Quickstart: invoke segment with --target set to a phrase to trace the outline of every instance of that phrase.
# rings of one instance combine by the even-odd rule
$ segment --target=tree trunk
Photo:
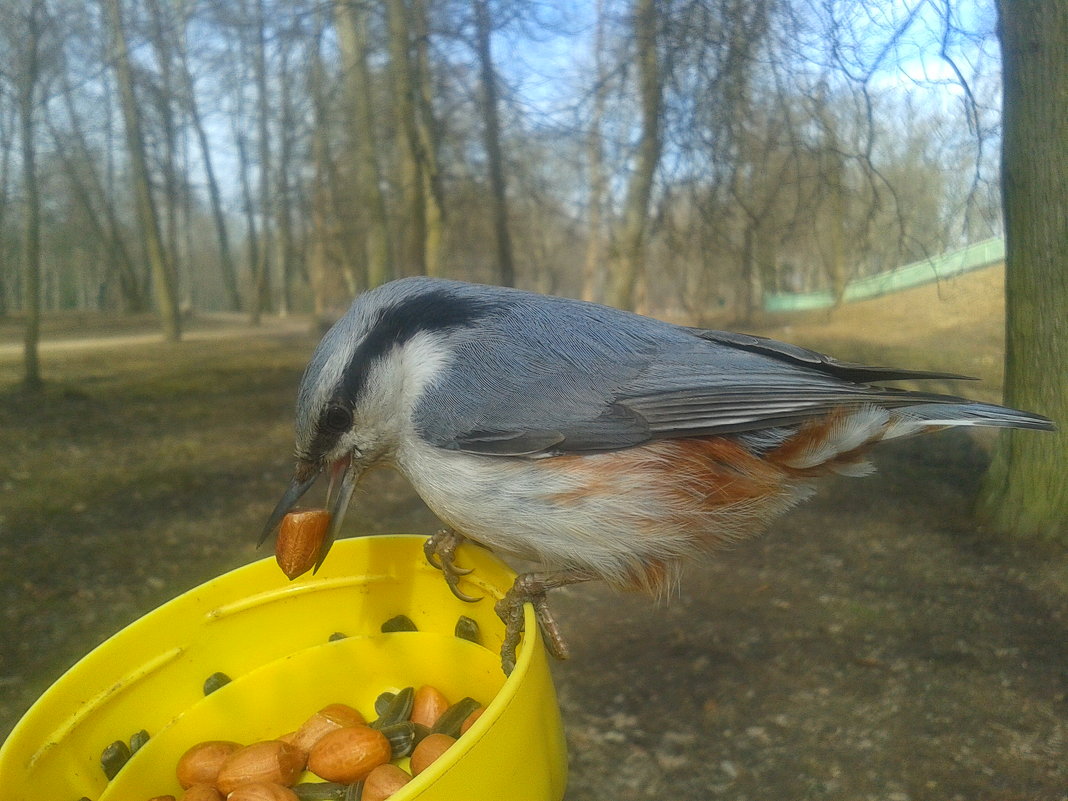
[[[742,328],[751,327],[755,316],[755,303],[756,293],[755,282],[757,271],[756,265],[757,255],[756,239],[757,233],[757,224],[752,219],[747,219],[743,237],[743,243],[737,287],[736,314],[736,324]]]
[[[426,0],[413,0],[411,12],[415,37],[414,97],[416,105],[416,128],[420,146],[419,150],[422,161],[421,172],[425,213],[425,266],[427,275],[441,275],[446,219],[444,194],[439,159],[441,134],[433,109],[433,89],[430,70],[429,53],[429,23]]]
[[[293,160],[292,155],[295,120],[291,98],[287,51],[283,44],[279,74],[281,89],[279,108],[281,130],[279,138],[277,179],[277,226],[278,234],[277,251],[280,287],[278,309],[280,315],[288,315],[292,309],[292,289],[295,249],[293,241],[292,192],[290,181]]]
[[[1005,402],[1012,406],[1036,411],[1052,418],[1060,426],[1057,432],[1004,431],[999,437],[992,464],[984,479],[977,511],[995,529],[1014,535],[1047,538],[1068,545],[1068,311],[1068,148],[1068,52],[1068,7],[1062,2],[1013,3],[1001,0],[999,8],[1003,71],[1002,188],[1006,235],[1006,323]]]
[[[261,244],[256,224],[255,203],[252,186],[251,167],[246,134],[242,131],[237,131],[235,136],[238,158],[238,169],[242,200],[246,221],[246,235],[248,268],[251,279],[251,295],[249,307],[250,317],[252,324],[259,323],[260,311],[257,296],[256,272],[260,264],[260,255],[259,251]]]
[[[607,93],[608,78],[604,62],[604,44],[605,35],[604,0],[597,0],[594,45],[595,82],[593,111],[587,138],[587,151],[589,187],[587,242],[583,273],[582,298],[589,301],[602,302],[604,298],[605,269],[604,256],[604,207],[607,194],[607,185],[604,160],[603,124]]]
[[[152,21],[152,42],[159,66],[159,85],[155,93],[156,103],[159,112],[163,138],[162,164],[164,212],[164,249],[169,271],[174,278],[176,287],[183,283],[180,277],[179,216],[180,201],[178,184],[177,155],[177,125],[174,112],[173,56],[171,50],[172,22],[163,18],[164,13],[157,0],[148,0]]]
[[[0,114],[0,231],[4,231],[9,202],[9,191],[11,154],[16,134],[10,117],[4,118]],[[9,303],[5,271],[5,265],[0,264],[0,318],[7,316]]]
[[[500,137],[497,78],[492,58],[491,43],[491,21],[487,0],[476,0],[474,5],[482,107],[484,144],[488,162],[491,191],[492,214],[496,239],[498,282],[504,286],[515,286],[515,273],[508,219],[507,191]]]
[[[313,165],[313,184],[310,202],[312,227],[308,269],[316,316],[323,316],[335,309],[342,309],[358,290],[358,276],[364,273],[359,249],[350,245],[346,227],[341,224],[341,184],[330,148],[330,118],[321,53],[320,41],[325,24],[321,7],[317,7],[315,14],[316,28],[311,43],[309,78],[309,93],[311,97],[314,119],[311,135],[311,153]]]
[[[392,258],[385,199],[382,191],[374,122],[370,73],[367,63],[367,10],[362,6],[354,7],[346,0],[335,0],[334,5],[336,26],[351,117],[350,130],[355,141],[353,147],[353,165],[357,176],[358,192],[362,207],[366,214],[366,281],[372,287],[384,283],[393,275]]]
[[[660,116],[662,105],[662,87],[657,49],[657,18],[655,0],[634,0],[634,33],[639,65],[639,79],[642,110],[642,127],[635,166],[629,181],[621,230],[616,245],[616,263],[613,271],[615,283],[612,299],[612,304],[624,308],[634,308],[639,279],[643,269],[645,236],[652,186],[661,152]]]
[[[120,0],[104,0],[111,28],[114,54],[114,63],[120,91],[120,101],[124,118],[138,218],[151,271],[152,280],[165,338],[170,341],[179,341],[181,331],[174,277],[169,268],[163,244],[158,216],[152,194],[144,146],[138,102],[134,92],[133,78],[122,19]]]
[[[211,147],[201,113],[189,64],[186,43],[185,26],[183,24],[179,38],[178,58],[181,71],[182,92],[185,109],[196,135],[204,167],[213,221],[218,242],[221,275],[229,309],[236,312],[241,310],[241,300],[237,277],[237,271],[233,256],[219,182],[216,176]]]
[[[34,114],[36,103],[36,91],[40,72],[39,49],[42,3],[34,1],[29,8],[27,39],[25,47],[25,62],[21,66],[18,83],[18,96],[21,142],[23,185],[25,200],[25,212],[23,228],[23,303],[26,319],[24,338],[24,387],[31,392],[39,391],[42,385],[38,352],[41,308],[40,287],[41,264],[40,243],[40,199],[37,182],[36,165],[36,147]]]
[[[268,94],[266,55],[266,18],[263,0],[256,0],[255,42],[253,58],[255,82],[257,93],[257,139],[259,163],[259,191],[260,241],[257,251],[258,257],[253,264],[250,316],[252,324],[259,324],[262,313],[270,308],[271,294],[270,283],[271,261],[271,213],[272,199],[270,182],[271,174],[271,157],[269,123],[270,98]]]
[[[399,272],[403,274],[426,274],[426,244],[427,226],[422,167],[425,160],[420,153],[421,145],[416,124],[416,118],[410,37],[405,0],[388,0],[388,13],[390,68],[393,87],[392,97],[397,129],[397,169],[402,201]]]
[[[838,308],[844,303],[851,272],[846,261],[845,227],[846,211],[845,192],[843,176],[844,166],[839,152],[830,150],[827,180],[830,197],[831,218],[829,222],[829,252],[827,261],[834,301],[834,309]]]
[[[314,173],[309,208],[311,229],[308,247],[307,261],[309,284],[312,292],[313,312],[317,318],[324,315],[333,303],[333,272],[328,253],[328,243],[331,237],[329,230],[327,209],[329,205],[324,176],[323,154],[320,136],[313,131],[312,156]]]

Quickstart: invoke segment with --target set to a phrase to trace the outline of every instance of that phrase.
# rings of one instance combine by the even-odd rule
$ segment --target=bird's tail
[[[961,426],[975,426],[1047,430],[1053,430],[1053,423],[1044,416],[992,404],[952,399],[944,402],[926,402],[890,408],[868,405],[850,410],[842,409],[830,415],[808,422],[787,436],[764,456],[767,460],[789,470],[811,475],[829,472],[858,476],[867,474],[873,469],[865,456],[871,446],[881,441]]]
[[[1054,430],[1052,420],[1040,415],[994,404],[968,401],[940,403],[925,403],[897,408],[891,411],[890,423],[882,439],[888,439],[943,427],[973,426],[1045,430]]]

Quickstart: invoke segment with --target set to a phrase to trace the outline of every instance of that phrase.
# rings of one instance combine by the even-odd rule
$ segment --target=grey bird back
[[[740,432],[796,423],[844,405],[858,407],[868,404],[896,407],[925,403],[969,404],[971,417],[989,415],[987,424],[1048,427],[1043,418],[945,396],[870,386],[849,377],[896,379],[938,375],[845,364],[805,349],[752,337],[686,328],[604,306],[492,287],[448,282],[448,292],[474,296],[487,304],[476,324],[447,331],[447,343],[454,352],[448,367],[424,394],[415,412],[415,424],[424,438],[440,447],[490,454],[519,455],[606,450],[630,446],[656,438]]]

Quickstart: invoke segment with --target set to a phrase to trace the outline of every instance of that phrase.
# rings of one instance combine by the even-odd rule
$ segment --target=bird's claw
[[[448,586],[455,597],[462,601],[472,603],[480,600],[481,596],[472,596],[459,589],[459,579],[472,573],[473,569],[457,567],[453,562],[456,549],[464,540],[463,536],[458,534],[450,529],[441,529],[429,538],[424,544],[424,551],[427,561],[434,567],[441,570]]]
[[[495,610],[505,625],[505,635],[501,648],[502,669],[509,676],[516,665],[516,652],[525,629],[524,618],[524,607],[527,602],[531,603],[547,649],[554,658],[564,660],[570,657],[570,650],[548,605],[545,588],[536,574],[525,574],[518,577],[510,590],[495,606]]]

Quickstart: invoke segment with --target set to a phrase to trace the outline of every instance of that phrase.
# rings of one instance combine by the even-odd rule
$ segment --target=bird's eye
[[[323,417],[323,423],[324,427],[332,431],[339,432],[343,432],[348,430],[352,424],[353,418],[351,410],[341,405],[331,405],[326,411]]]

